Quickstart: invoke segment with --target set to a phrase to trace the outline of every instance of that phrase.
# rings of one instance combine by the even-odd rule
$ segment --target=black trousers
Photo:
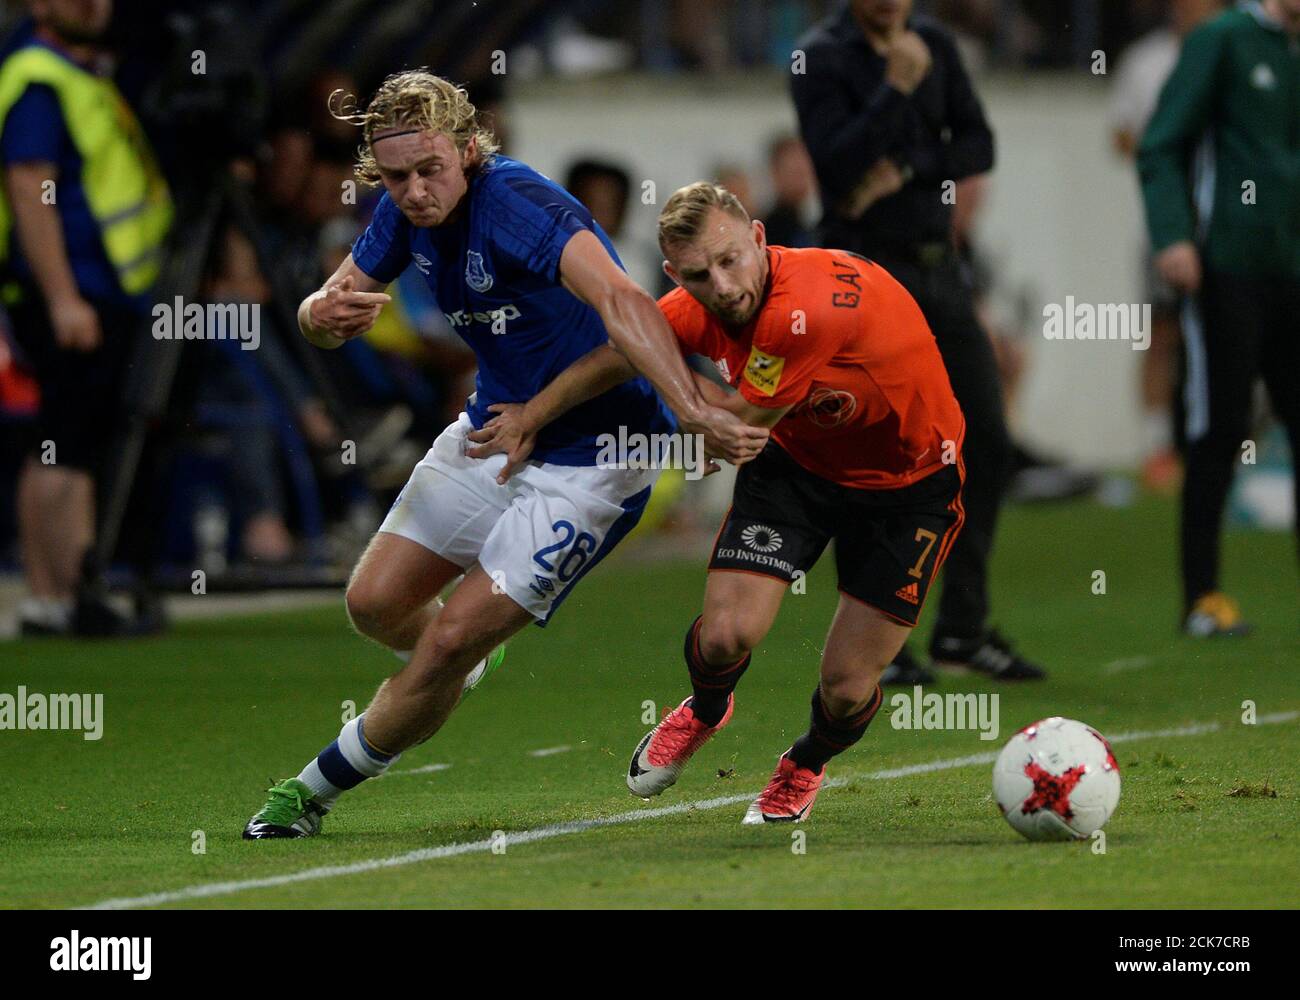
[[[1181,515],[1181,548],[1184,597],[1187,609],[1202,594],[1218,589],[1222,518],[1234,471],[1242,459],[1242,445],[1251,435],[1250,420],[1254,387],[1262,376],[1274,411],[1286,429],[1293,458],[1300,457],[1300,279],[1250,277],[1207,270],[1200,295],[1185,301],[1183,319],[1183,390],[1181,403],[1186,466]],[[1297,511],[1300,507],[1300,476],[1296,476]]]
[[[41,401],[34,431],[33,452],[40,457],[46,441],[54,444],[54,463],[96,474],[101,471],[113,432],[120,424],[121,397],[128,355],[129,336],[142,324],[138,316],[122,308],[92,301],[99,320],[103,342],[94,350],[86,352],[61,348],[56,341],[45,302],[35,290],[27,290],[21,302],[7,308],[15,337],[27,356],[40,389]]]
[[[822,246],[841,247],[868,257],[886,269],[916,299],[934,335],[967,426],[964,453],[967,476],[963,496],[967,522],[953,546],[945,566],[935,635],[970,638],[984,630],[989,611],[988,565],[995,534],[999,508],[1011,470],[1012,448],[1006,424],[999,375],[991,341],[975,316],[972,283],[965,266],[955,252],[946,252],[925,263],[901,248],[875,246],[828,230]]]
[[[56,341],[43,297],[34,288],[27,288],[20,303],[8,307],[13,332],[33,368],[41,393],[40,410],[29,436],[29,453],[43,458],[47,442],[52,442],[54,464],[88,473],[96,480],[96,512],[103,511],[106,499],[106,481],[115,440],[124,423],[124,393],[139,338],[147,337],[147,317],[123,305],[91,301],[99,319],[102,341],[97,349],[87,352],[61,348]],[[165,515],[166,486],[162,478],[165,470],[156,449],[147,448],[131,485],[131,497],[115,555],[145,573],[154,563]]]

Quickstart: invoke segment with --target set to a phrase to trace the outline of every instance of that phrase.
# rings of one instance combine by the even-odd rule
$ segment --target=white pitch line
[[[452,765],[448,763],[436,763],[410,769],[384,772],[380,777],[404,776],[436,772],[450,769]]]
[[[1145,668],[1155,661],[1155,656],[1138,656],[1111,661],[1103,666],[1103,671],[1108,674],[1112,674],[1127,670]]]
[[[312,868],[276,876],[205,884],[142,896],[110,899],[80,909],[129,909],[232,894],[243,891],[355,874],[474,853],[489,853],[495,844],[520,845],[611,826],[623,825],[693,811],[704,811],[752,801],[756,793],[744,793],[549,825],[530,830],[506,834],[498,840],[491,839],[422,849],[386,858],[370,859],[348,864]],[[994,761],[997,754],[990,752],[826,780],[823,787],[839,787],[865,780],[884,780],[911,775],[937,772]],[[1146,739],[1204,735],[1222,730],[1222,723],[1208,722],[1164,729],[1126,732],[1110,737],[1112,744]],[[1300,718],[1300,710],[1258,715],[1258,725],[1288,722]]]
[[[544,748],[528,751],[528,755],[532,757],[546,757],[566,752],[574,749],[569,745],[555,746],[557,747]]]

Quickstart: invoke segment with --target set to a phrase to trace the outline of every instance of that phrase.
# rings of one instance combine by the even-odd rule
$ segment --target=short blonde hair
[[[717,208],[746,223],[750,223],[750,216],[736,196],[720,184],[700,181],[679,189],[671,195],[660,213],[658,223],[658,238],[661,251],[667,256],[669,247],[688,244],[700,235],[710,212]]]
[[[500,149],[494,133],[483,124],[465,89],[433,74],[426,69],[396,72],[385,79],[364,110],[358,108],[355,96],[339,90],[330,94],[329,111],[335,118],[362,127],[363,141],[359,148],[355,174],[362,183],[372,186],[380,184],[381,176],[372,148],[373,138],[376,133],[400,126],[446,134],[460,151],[464,151],[471,139],[476,139],[480,157],[485,160]]]

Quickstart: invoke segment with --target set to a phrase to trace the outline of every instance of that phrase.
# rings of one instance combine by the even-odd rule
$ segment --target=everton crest
[[[467,252],[467,263],[465,277],[467,284],[475,291],[481,293],[488,291],[493,285],[493,276],[486,270],[483,257],[480,253],[471,250]]]

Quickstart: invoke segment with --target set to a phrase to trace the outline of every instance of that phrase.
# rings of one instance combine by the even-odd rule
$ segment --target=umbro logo
[[[555,591],[555,586],[552,580],[539,574],[535,574],[534,582],[529,584],[529,589],[533,591],[538,597],[545,598]]]
[[[714,364],[723,380],[730,385],[732,378],[726,357],[714,360]]]
[[[919,587],[916,582],[912,582],[896,591],[895,596],[913,605],[919,605],[920,601],[919,594]]]
[[[417,252],[412,254],[412,259],[417,269],[423,274],[428,275],[433,263],[425,256]]]

